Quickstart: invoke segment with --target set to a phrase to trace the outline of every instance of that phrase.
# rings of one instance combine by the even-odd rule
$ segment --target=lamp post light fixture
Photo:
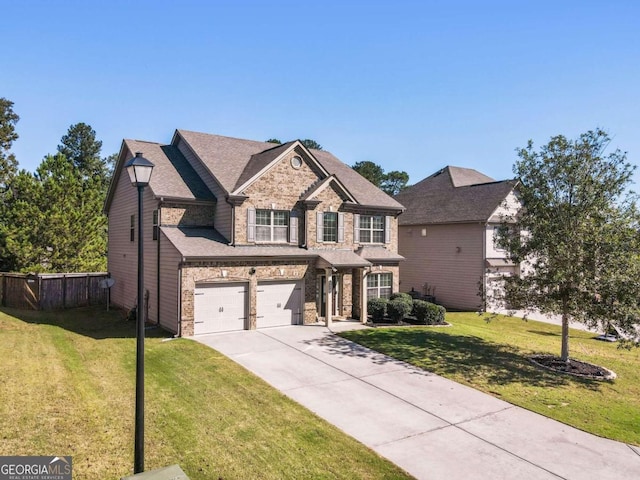
[[[151,162],[143,157],[141,152],[137,152],[134,158],[128,161],[125,165],[132,184],[138,191],[138,277],[137,281],[138,291],[136,313],[136,390],[135,417],[134,464],[134,474],[144,472],[144,348],[145,324],[143,300],[144,296],[143,267],[143,190],[149,183],[154,166]]]

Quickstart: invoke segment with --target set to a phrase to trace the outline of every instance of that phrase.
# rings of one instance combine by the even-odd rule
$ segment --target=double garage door
[[[194,335],[230,331],[242,330],[249,327],[248,323],[249,299],[247,283],[210,283],[196,286],[194,294]],[[281,326],[301,323],[302,311],[302,290],[300,282],[282,281],[284,282],[262,282],[258,284],[257,293],[257,328]]]

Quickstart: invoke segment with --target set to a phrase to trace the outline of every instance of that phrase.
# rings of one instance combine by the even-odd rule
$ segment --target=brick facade
[[[257,292],[258,282],[269,280],[285,281],[289,280],[302,281],[304,286],[303,317],[304,324],[314,323],[317,319],[315,289],[315,270],[308,261],[292,262],[267,261],[263,262],[217,261],[219,262],[190,262],[183,266],[181,283],[182,299],[180,316],[182,324],[182,336],[188,336],[193,335],[194,321],[194,294],[197,283],[247,283],[249,288],[248,305],[248,329],[255,329],[257,324]],[[222,276],[225,271],[227,276]]]

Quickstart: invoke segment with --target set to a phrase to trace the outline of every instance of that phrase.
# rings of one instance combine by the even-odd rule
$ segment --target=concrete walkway
[[[194,339],[219,351],[243,366],[273,386],[419,479],[492,479],[536,479],[614,480],[640,478],[640,448],[594,436],[378,353],[338,337],[324,326],[293,326],[201,336]],[[362,327],[346,323],[334,323],[333,330]]]

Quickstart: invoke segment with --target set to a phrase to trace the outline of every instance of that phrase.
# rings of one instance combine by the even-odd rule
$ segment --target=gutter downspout
[[[225,199],[225,200],[231,207],[231,227],[229,243],[230,246],[235,246],[235,218],[236,214],[235,210],[235,206],[229,199],[228,194]],[[214,221],[214,228],[215,226],[215,219]]]
[[[178,279],[177,284],[178,282],[177,289],[178,294],[177,303],[177,327],[178,325],[177,332],[177,336],[182,338],[182,276],[182,271],[184,262],[184,258],[178,263]]]
[[[160,326],[160,314],[161,310],[160,305],[161,288],[160,287],[161,277],[160,273],[161,259],[160,245],[161,241],[160,229],[161,223],[161,214],[163,202],[163,199],[161,198],[157,206],[157,251],[156,274],[156,309],[157,325]]]
[[[482,274],[483,296],[483,304],[482,308],[483,312],[487,312],[488,303],[487,300],[487,276],[486,272],[487,250],[487,246],[488,222],[485,222],[483,228],[483,242],[482,240],[483,247],[483,251],[481,261],[482,261],[481,270]]]

